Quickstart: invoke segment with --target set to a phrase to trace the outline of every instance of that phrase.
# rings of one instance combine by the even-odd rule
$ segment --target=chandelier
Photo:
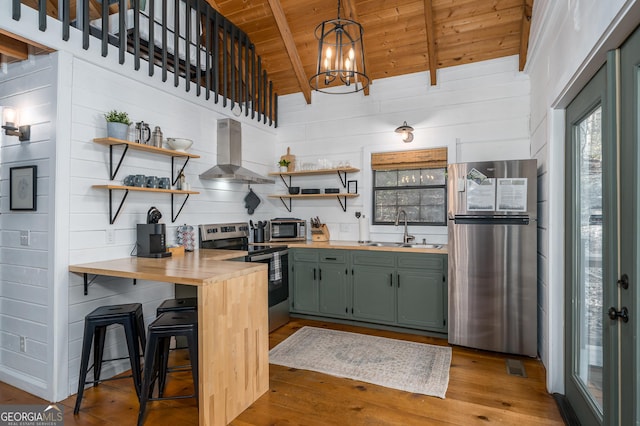
[[[316,72],[309,80],[312,89],[323,93],[338,94],[354,93],[365,89],[370,83],[365,69],[363,39],[363,28],[358,22],[340,17],[340,0],[338,0],[338,15],[336,19],[324,21],[315,28],[315,35],[318,40],[318,56]]]

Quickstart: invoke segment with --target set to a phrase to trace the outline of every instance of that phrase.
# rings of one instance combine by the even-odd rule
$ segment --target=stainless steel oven
[[[260,262],[268,265],[268,295],[269,317],[269,332],[289,322],[289,311],[288,262],[288,249],[284,247],[273,247],[249,245],[249,225],[243,222],[233,223],[199,225],[199,249],[212,249],[241,250],[249,252],[246,256],[240,256],[233,260],[249,262]],[[176,285],[176,297],[194,297],[195,287]]]
[[[269,313],[269,330],[270,332],[289,322],[289,303],[288,298],[289,294],[288,279],[288,249],[284,247],[273,247],[265,250],[256,250],[252,251],[245,257],[245,261],[250,262],[259,262],[267,264],[269,269],[268,293]]]

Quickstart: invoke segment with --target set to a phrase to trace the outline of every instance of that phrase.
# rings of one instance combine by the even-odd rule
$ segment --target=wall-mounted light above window
[[[402,125],[395,129],[395,132],[401,134],[403,142],[408,143],[414,140],[414,136],[413,134],[414,128],[408,125],[406,121],[404,121]]]
[[[5,130],[5,134],[11,136],[17,136],[21,142],[30,140],[30,125],[19,125],[19,120],[18,113],[15,109],[7,107],[2,108],[2,124],[1,128]]]

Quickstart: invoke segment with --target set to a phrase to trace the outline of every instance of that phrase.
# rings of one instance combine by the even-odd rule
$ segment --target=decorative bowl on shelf
[[[290,186],[288,190],[289,194],[294,195],[299,194],[300,190],[300,187],[294,186]]]
[[[193,141],[189,139],[179,138],[167,138],[167,143],[171,148],[172,149],[176,151],[184,152],[193,145]]]

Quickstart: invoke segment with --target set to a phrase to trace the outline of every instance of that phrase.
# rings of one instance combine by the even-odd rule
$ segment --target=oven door
[[[289,295],[288,280],[288,250],[278,250],[280,261],[279,269],[272,260],[275,252],[249,255],[245,256],[245,261],[250,262],[258,262],[268,264],[268,306],[271,307],[287,300]]]

